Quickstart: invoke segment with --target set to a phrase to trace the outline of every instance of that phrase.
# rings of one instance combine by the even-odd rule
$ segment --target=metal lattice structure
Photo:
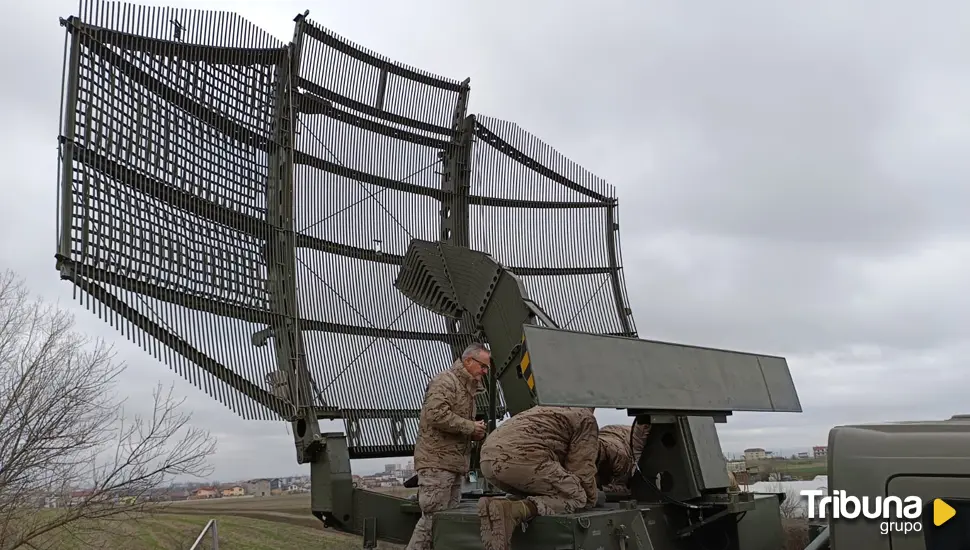
[[[614,189],[511,122],[467,114],[470,83],[432,75],[367,51],[299,15],[292,41],[285,44],[235,14],[147,7],[96,0],[83,0],[78,16],[61,22],[69,31],[60,144],[61,180],[58,268],[83,303],[171,368],[245,418],[293,421],[298,445],[316,419],[343,419],[351,458],[410,455],[427,380],[448,367],[464,346],[482,336],[466,319],[447,319],[416,306],[392,287],[410,239],[439,240],[484,251],[519,275],[532,296],[561,327],[586,332],[636,336],[621,270]]]

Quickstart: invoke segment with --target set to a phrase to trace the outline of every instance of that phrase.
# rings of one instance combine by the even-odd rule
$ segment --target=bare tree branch
[[[171,483],[174,476],[205,477],[212,473],[207,460],[215,451],[215,438],[190,424],[190,415],[180,412],[182,402],[160,386],[155,391],[152,414],[128,418],[113,387],[124,366],[117,362],[112,348],[101,340],[90,339],[75,330],[73,316],[58,307],[31,299],[23,282],[12,272],[0,273],[0,435],[0,546],[0,550],[53,547],[58,536],[76,536],[83,540],[85,532],[110,529],[110,520],[139,518],[158,509],[152,500]]]
[[[779,483],[771,484],[761,491],[772,493],[784,493],[785,497],[779,506],[779,510],[782,517],[790,519],[799,518],[805,518],[806,512],[801,501],[802,498],[799,493],[790,487],[786,487]]]

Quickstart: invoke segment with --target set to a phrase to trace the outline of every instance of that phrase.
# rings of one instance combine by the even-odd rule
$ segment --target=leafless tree
[[[777,493],[785,493],[785,500],[780,504],[780,513],[783,518],[792,519],[805,517],[806,512],[802,504],[800,494],[792,488],[787,488],[779,483],[774,484],[770,484],[760,492]]]
[[[112,348],[103,341],[89,338],[75,330],[73,315],[54,305],[31,299],[23,281],[10,271],[0,274],[0,549],[56,547],[58,538],[73,533],[97,531],[113,519],[137,519],[156,509],[151,499],[170,485],[174,476],[204,477],[211,473],[208,458],[215,452],[215,441],[209,433],[190,426],[190,415],[179,412],[181,401],[159,386],[155,391],[153,412],[142,417],[126,418],[122,400],[114,393],[115,383],[124,366],[117,362]]]

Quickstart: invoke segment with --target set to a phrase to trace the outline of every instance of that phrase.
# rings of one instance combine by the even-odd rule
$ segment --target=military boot
[[[491,543],[491,523],[488,512],[489,504],[492,499],[491,497],[481,497],[478,504],[477,510],[480,520],[480,536],[486,550],[493,550]]]
[[[509,550],[512,535],[515,529],[523,522],[535,516],[534,506],[527,500],[512,501],[505,499],[484,497],[479,503],[479,514],[482,524],[481,530],[482,540],[486,550]]]

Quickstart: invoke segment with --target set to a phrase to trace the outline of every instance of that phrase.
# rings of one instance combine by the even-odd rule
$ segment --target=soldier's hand
[[[475,424],[475,429],[472,435],[472,439],[475,441],[479,441],[484,439],[486,431],[485,421],[477,421]]]

